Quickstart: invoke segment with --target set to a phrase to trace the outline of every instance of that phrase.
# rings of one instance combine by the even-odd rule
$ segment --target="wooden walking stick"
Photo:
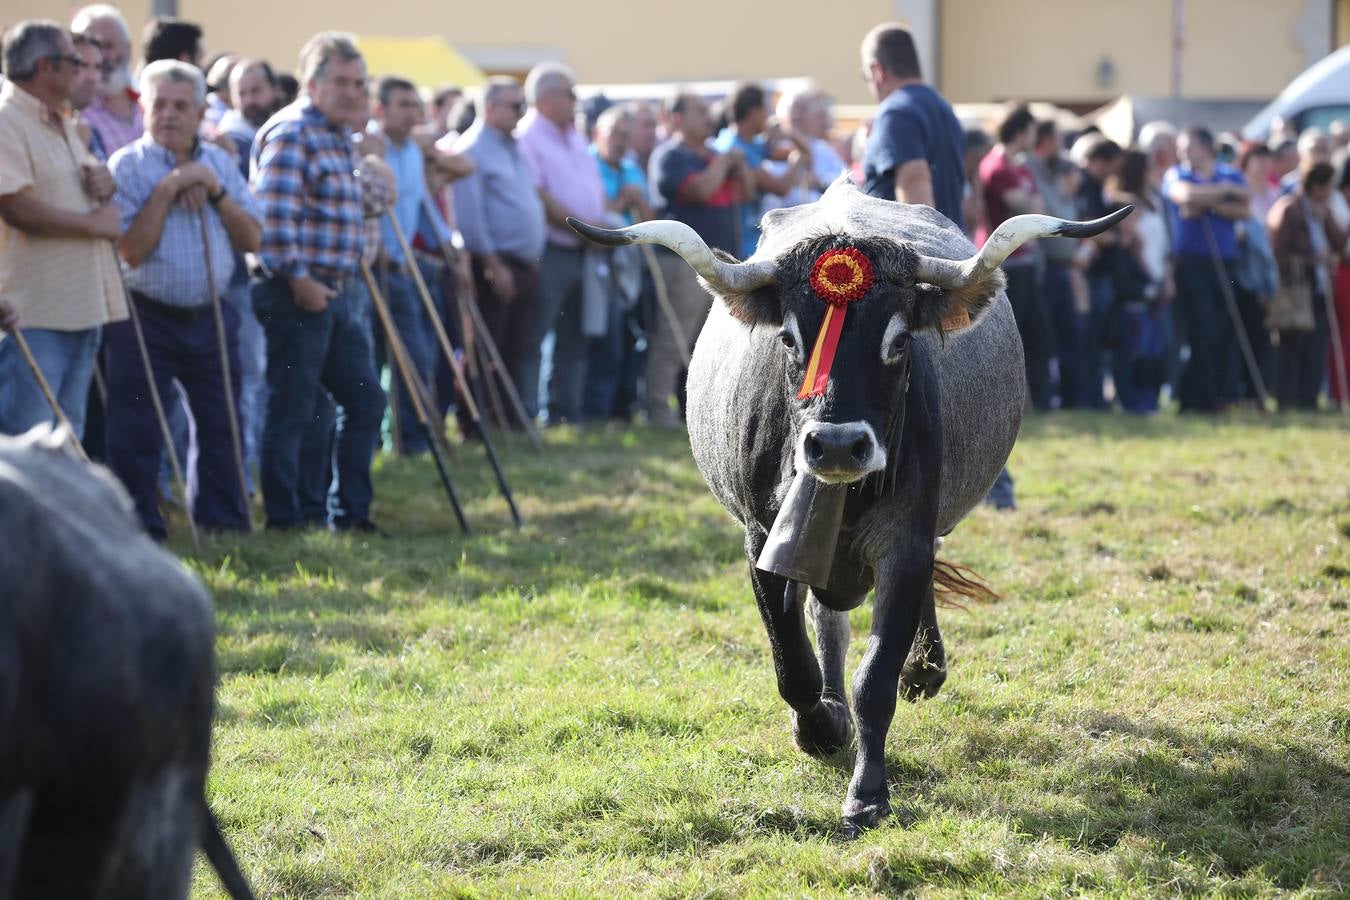
[[[421,297],[435,334],[451,370],[471,421],[477,429],[502,494],[517,528],[523,527],[523,521],[499,462],[489,434],[483,425],[481,416],[460,364],[454,353],[440,316],[421,273],[408,240],[399,222],[387,208],[384,215],[391,224]]]
[[[402,379],[415,415],[425,436],[442,484],[457,520],[464,534],[469,535],[471,531],[441,456],[438,444],[432,434],[429,419],[423,403],[423,397],[417,386],[418,379],[383,297],[378,288],[368,263],[361,260],[361,271],[372,297],[372,302],[385,332],[394,366]]]
[[[45,377],[20,328],[15,327],[9,332],[35,379],[44,397],[51,408],[57,423],[68,431],[70,442],[74,447],[79,458],[86,463],[90,463],[74,427],[62,409],[49,383]]]
[[[182,468],[164,410],[135,301],[127,284],[118,259],[115,242],[110,241],[114,255],[114,263],[123,292],[130,320],[132,324],[147,383],[148,391],[166,449],[174,479],[183,497],[184,508],[194,550],[199,553],[201,549],[199,536],[192,511],[189,507],[188,494]]]
[[[223,312],[215,284],[208,227],[204,209],[198,209],[198,218],[203,245],[206,271],[214,317],[220,363],[225,385],[226,408],[240,497],[245,514],[247,529],[250,533],[255,530],[251,503],[247,485],[240,427],[234,393],[234,386],[228,352]]]
[[[542,441],[533,420],[528,414],[497,346],[483,318],[475,297],[467,295],[465,302],[477,338],[487,352],[512,408],[536,451],[542,452]],[[449,247],[438,235],[438,245],[447,265],[453,269],[454,257]],[[424,200],[424,211],[430,217],[434,211],[429,200]]]

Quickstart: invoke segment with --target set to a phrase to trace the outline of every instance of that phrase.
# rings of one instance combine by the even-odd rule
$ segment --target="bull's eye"
[[[883,336],[880,352],[882,362],[888,365],[894,365],[900,362],[909,345],[910,333],[902,316],[896,315],[889,322]]]

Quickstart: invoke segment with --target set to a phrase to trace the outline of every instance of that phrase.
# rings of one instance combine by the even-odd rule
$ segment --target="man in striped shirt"
[[[269,399],[260,455],[261,480],[269,528],[286,529],[322,524],[302,517],[298,485],[301,467],[328,466],[328,459],[301,459],[302,436],[314,416],[320,388],[328,393],[339,408],[331,465],[335,476],[328,497],[327,524],[335,530],[375,530],[369,518],[373,490],[369,471],[385,400],[375,371],[371,335],[365,325],[358,283],[364,236],[362,197],[349,125],[366,111],[366,72],[363,59],[348,35],[328,32],[314,36],[301,51],[300,67],[305,94],[262,126],[253,147],[252,186],[262,204],[265,218],[260,259],[263,271],[252,287],[255,311],[267,334]]]

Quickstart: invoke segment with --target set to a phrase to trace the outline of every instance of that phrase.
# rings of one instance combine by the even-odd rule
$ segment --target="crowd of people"
[[[662,104],[579,100],[575,73],[556,62],[537,65],[524,81],[494,76],[479,90],[422,87],[398,76],[369,80],[359,49],[345,34],[319,33],[302,48],[295,78],[233,53],[205,59],[202,28],[177,18],[152,18],[140,40],[138,79],[128,25],[111,5],[81,8],[68,26],[37,20],[14,24],[4,34],[0,126],[0,329],[21,328],[62,409],[88,448],[124,481],[150,534],[163,538],[164,430],[186,459],[188,502],[197,524],[214,530],[247,528],[250,492],[260,489],[269,529],[371,530],[371,460],[378,447],[415,455],[430,449],[418,412],[429,406],[442,422],[462,412],[452,368],[477,358],[478,389],[497,379],[518,393],[522,417],[483,405],[499,427],[641,418],[653,428],[680,429],[683,366],[711,304],[693,272],[672,252],[591,246],[566,224],[569,217],[613,228],[659,217],[683,221],[709,244],[744,258],[754,252],[764,211],[811,201],[845,172],[874,196],[934,206],[980,243],[1007,218],[1029,212],[1089,220],[1131,203],[1136,214],[1095,240],[1048,239],[1026,245],[1006,262],[1007,289],[1024,343],[1032,406],[1152,412],[1169,388],[1185,413],[1250,402],[1270,383],[1281,407],[1312,408],[1329,372],[1333,399],[1343,398],[1336,350],[1350,338],[1350,263],[1336,268],[1350,225],[1344,131],[1236,147],[1201,128],[1151,123],[1128,149],[1093,131],[1068,136],[1019,105],[990,134],[962,128],[947,102],[923,80],[911,35],[899,26],[879,26],[862,43],[863,72],[880,106],[858,135],[835,135],[828,96],[813,90],[777,96],[750,82],[721,99],[682,90]],[[50,407],[11,340],[0,340],[0,433],[19,433],[52,417]],[[378,296],[387,304],[392,335],[371,310]],[[237,419],[245,471],[238,473],[231,416]],[[396,336],[416,376],[400,379]],[[474,349],[489,337],[499,353],[488,360]]]

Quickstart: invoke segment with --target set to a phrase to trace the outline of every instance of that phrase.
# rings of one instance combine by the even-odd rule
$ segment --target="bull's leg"
[[[853,775],[843,807],[846,835],[856,836],[865,828],[874,826],[890,812],[884,760],[885,740],[896,707],[899,678],[906,655],[914,640],[926,596],[931,603],[932,554],[931,541],[927,550],[920,543],[896,549],[895,559],[880,567],[870,642],[854,678],[854,705],[857,716],[858,748]]]
[[[113,900],[129,900],[146,897],[187,898],[190,882],[192,861],[200,833],[201,800],[204,790],[204,773],[197,767],[171,763],[163,770],[133,784],[120,814],[104,870],[101,896]]]
[[[779,693],[792,709],[794,741],[803,751],[813,755],[826,755],[847,746],[853,734],[848,708],[841,695],[836,697],[826,690],[824,680],[807,632],[802,602],[795,602],[784,610],[784,593],[787,583],[783,577],[756,570],[754,565],[766,537],[761,534],[747,535],[747,551],[750,562],[750,576],[758,607],[768,635]]]
[[[6,900],[14,896],[15,881],[18,876],[32,805],[32,791],[26,788],[13,789],[0,800],[0,900]]]
[[[847,613],[834,610],[820,603],[814,590],[810,594],[807,609],[816,638],[819,659],[823,672],[825,693],[842,701],[846,700],[844,676],[846,656],[850,638],[850,625]]]
[[[945,654],[936,616],[934,593],[930,586],[924,597],[918,629],[900,678],[900,691],[906,700],[915,701],[921,698],[930,698],[936,695],[947,677]]]

